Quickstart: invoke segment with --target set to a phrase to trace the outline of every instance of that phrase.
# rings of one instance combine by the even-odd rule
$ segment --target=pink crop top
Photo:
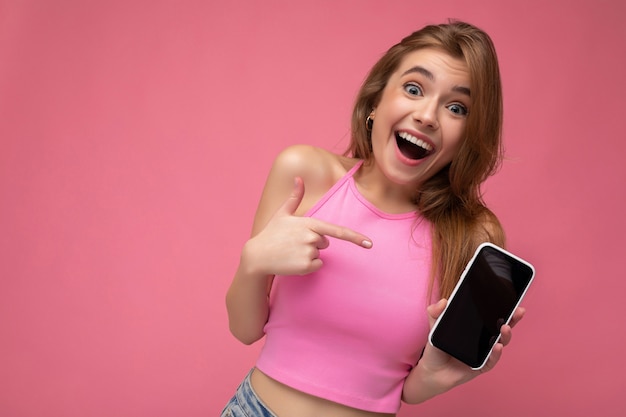
[[[394,414],[399,410],[404,380],[419,358],[426,341],[429,328],[426,311],[429,300],[428,293],[431,252],[430,224],[414,213],[390,214],[382,212],[365,199],[356,188],[353,175],[360,166],[360,161],[337,183],[326,194],[306,215],[358,230],[373,240],[373,248],[365,249],[354,244],[331,238],[330,246],[320,253],[324,266],[314,273],[304,276],[276,276],[271,294],[269,319],[265,327],[266,339],[256,366],[267,375],[297,390],[358,409]]]

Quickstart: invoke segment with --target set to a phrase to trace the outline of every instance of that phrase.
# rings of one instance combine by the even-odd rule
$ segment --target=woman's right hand
[[[241,263],[250,275],[264,276],[271,275],[304,275],[318,270],[322,265],[322,261],[319,256],[321,251],[329,246],[329,236],[351,242],[364,248],[372,248],[372,242],[368,237],[351,229],[309,217],[302,217],[294,214],[301,202],[304,195],[304,184],[301,178],[296,177],[294,187],[290,195],[280,208],[276,211],[264,228],[244,245],[242,252]]]

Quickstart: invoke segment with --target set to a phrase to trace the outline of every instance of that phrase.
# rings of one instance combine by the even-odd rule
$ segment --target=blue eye
[[[408,83],[404,85],[404,90],[410,95],[418,96],[422,95],[422,92],[421,87],[416,84],[412,83]]]
[[[466,116],[468,113],[468,109],[464,106],[460,104],[456,103],[457,104],[452,104],[448,106],[449,110],[456,115],[462,116]]]

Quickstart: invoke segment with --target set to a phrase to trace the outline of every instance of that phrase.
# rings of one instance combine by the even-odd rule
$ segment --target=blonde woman
[[[418,403],[442,393],[494,367],[511,337],[511,326],[502,326],[502,337],[482,371],[475,371],[427,343],[427,335],[476,247],[484,240],[504,246],[504,233],[495,215],[482,202],[479,186],[497,169],[501,156],[502,95],[497,58],[491,39],[481,30],[462,21],[424,27],[392,47],[373,67],[359,91],[353,112],[351,145],[343,156],[314,147],[299,145],[284,150],[276,159],[267,180],[254,221],[251,238],[244,244],[239,267],[226,296],[231,332],[246,345],[265,337],[265,344],[257,362],[223,412],[222,416],[333,417],[394,416],[403,402]],[[524,310],[517,309],[511,324],[520,321]]]

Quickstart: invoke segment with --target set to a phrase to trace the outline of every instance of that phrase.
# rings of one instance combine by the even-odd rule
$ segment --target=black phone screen
[[[534,276],[534,270],[531,265],[491,245],[481,246],[451,297],[448,305],[433,331],[430,338],[433,345],[474,368],[482,367],[499,337],[502,324],[508,323],[514,311],[527,289]]]

